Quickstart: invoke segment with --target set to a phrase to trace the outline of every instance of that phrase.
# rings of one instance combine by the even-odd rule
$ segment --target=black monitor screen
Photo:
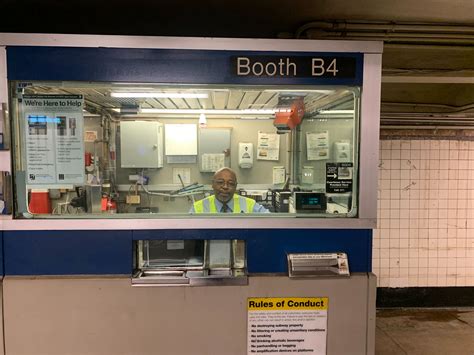
[[[297,210],[306,210],[317,211],[326,210],[326,197],[324,193],[304,192],[302,193],[295,193],[296,207]]]

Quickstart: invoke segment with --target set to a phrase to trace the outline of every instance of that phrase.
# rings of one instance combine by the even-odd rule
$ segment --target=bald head
[[[226,171],[230,173],[234,177],[234,181],[236,181],[236,174],[232,169],[227,167],[223,167],[216,171],[213,177],[213,179],[216,179],[216,176],[220,175],[222,172]]]

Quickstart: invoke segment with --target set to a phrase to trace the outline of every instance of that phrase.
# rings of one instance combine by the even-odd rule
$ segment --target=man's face
[[[233,196],[235,192],[237,184],[236,177],[233,173],[227,170],[223,170],[215,175],[213,179],[212,186],[214,193],[216,197],[219,201],[224,203],[229,201]]]

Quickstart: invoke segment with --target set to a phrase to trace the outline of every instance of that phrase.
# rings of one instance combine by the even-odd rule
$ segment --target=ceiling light
[[[335,115],[342,114],[354,114],[354,110],[322,110],[317,113],[319,114],[331,114]]]
[[[205,114],[203,113],[201,113],[199,117],[199,126],[203,128],[207,126],[207,119]]]
[[[184,93],[162,92],[113,92],[109,95],[112,97],[121,98],[204,98],[208,98],[208,94],[204,93]]]
[[[198,115],[202,114],[209,115],[272,115],[276,112],[282,110],[278,109],[251,109],[235,110],[227,109],[229,110],[221,109],[159,109],[150,109],[144,108],[140,110],[140,113],[166,114],[181,114],[185,115],[187,114]]]
[[[311,94],[316,93],[321,94],[328,95],[335,92],[335,90],[331,90],[311,89],[266,89],[263,91],[268,92],[272,92],[279,93],[283,95],[290,95],[294,94],[298,95],[305,94]]]

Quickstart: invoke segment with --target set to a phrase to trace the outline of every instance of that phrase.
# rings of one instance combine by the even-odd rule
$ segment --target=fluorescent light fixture
[[[186,93],[164,92],[112,92],[110,97],[123,98],[204,98],[208,98],[208,94],[204,93]]]
[[[354,110],[322,110],[317,113],[319,114],[331,114],[335,115],[342,114],[354,114]]]
[[[323,94],[327,95],[335,92],[335,90],[330,90],[312,89],[314,90],[308,89],[266,89],[265,92],[271,92],[280,93],[283,95],[292,95],[293,93],[302,94],[309,94],[314,93]]]
[[[272,115],[276,112],[280,112],[281,111],[286,112],[289,110],[271,109],[252,109],[234,110],[230,109],[226,110],[216,109],[157,109],[150,109],[144,108],[140,110],[140,113],[165,114],[189,114],[198,115],[202,114],[209,115]]]
[[[283,108],[277,109],[245,109],[241,110],[223,109],[160,109],[142,108],[137,114],[153,114],[166,116],[169,115],[182,115],[184,116],[189,115],[193,117],[197,115],[214,116],[272,116],[277,112],[289,112],[292,110]],[[123,112],[118,108],[114,108],[113,111],[124,114],[128,114],[127,112]]]

